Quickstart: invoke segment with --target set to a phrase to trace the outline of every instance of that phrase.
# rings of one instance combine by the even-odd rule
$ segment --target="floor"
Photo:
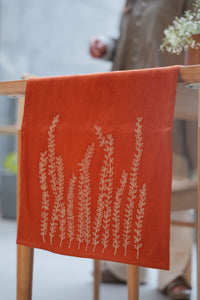
[[[86,300],[93,299],[93,279],[92,274],[93,264],[92,260],[88,259],[73,258],[55,254],[41,250],[36,249],[34,257],[34,267],[33,290],[33,300],[54,300],[79,299]],[[12,220],[0,219],[0,296],[0,300],[15,300],[16,280],[16,245],[15,241],[16,235],[16,222]],[[156,289],[156,270],[150,270],[150,283],[140,287],[140,300],[167,300],[168,297],[161,295]],[[126,285],[121,285],[101,284],[100,299],[118,300],[127,299],[127,289]],[[191,300],[196,300],[194,288]]]

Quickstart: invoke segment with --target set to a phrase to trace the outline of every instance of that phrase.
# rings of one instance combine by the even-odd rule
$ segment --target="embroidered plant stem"
[[[47,151],[44,152],[40,154],[39,169],[39,174],[40,186],[42,194],[42,201],[41,224],[41,235],[43,239],[44,244],[45,242],[45,237],[47,233],[48,221],[49,202],[49,196],[47,188],[47,178],[46,169],[48,157],[47,156]]]
[[[113,185],[113,159],[112,154],[113,156],[114,146],[113,148],[114,141],[112,137],[112,135],[107,135],[106,147],[104,147],[104,151],[108,153],[105,156],[105,158],[108,162],[107,167],[107,178],[106,182],[107,184],[107,195],[105,195],[105,210],[103,218],[103,225],[104,231],[102,237],[102,242],[103,248],[102,252],[104,252],[105,248],[109,247],[108,246],[110,231],[109,225],[110,225],[111,214],[111,210]]]
[[[136,138],[135,148],[136,152],[132,161],[132,166],[131,168],[132,172],[130,173],[130,177],[129,190],[127,199],[128,203],[126,204],[125,213],[124,225],[123,234],[123,239],[124,255],[126,256],[127,252],[127,248],[130,243],[130,235],[132,223],[133,215],[134,204],[137,192],[137,184],[138,172],[142,155],[143,138],[142,137],[142,124],[141,126],[142,117],[138,117],[137,119],[135,133],[135,140]]]
[[[66,211],[65,204],[63,203],[61,203],[60,212],[60,236],[59,234],[60,238],[60,246],[62,245],[62,241],[65,239],[66,235],[66,220],[65,215],[66,217]]]
[[[65,204],[63,203],[62,202],[64,195],[64,168],[63,161],[61,156],[58,156],[57,158],[56,156],[57,175],[57,194],[56,199],[54,203],[54,206],[53,210],[52,215],[57,214],[57,212],[59,212],[60,232],[59,237],[60,235],[60,246],[62,245],[62,241],[65,239],[66,235],[66,219],[65,221],[66,211]]]
[[[101,174],[100,181],[100,186],[99,190],[100,192],[98,196],[97,205],[97,209],[94,224],[94,231],[92,233],[93,237],[92,240],[93,248],[93,252],[94,252],[96,247],[99,243],[99,231],[102,224],[103,212],[104,207],[103,198],[102,188],[104,183],[105,177],[104,179],[104,174]]]
[[[118,248],[119,248],[120,244],[119,238],[120,220],[120,212],[121,198],[123,194],[127,181],[128,172],[127,174],[124,169],[123,171],[120,182],[121,184],[119,188],[118,188],[116,192],[114,205],[113,212],[113,218],[112,218],[114,222],[113,227],[113,246],[115,250],[114,249],[114,254],[115,256]]]
[[[99,243],[99,232],[102,225],[103,213],[104,205],[104,201],[105,183],[107,166],[107,162],[104,158],[104,163],[101,169],[100,176],[99,188],[99,192],[97,202],[97,207],[96,216],[95,216],[93,232],[92,231],[93,239],[92,237],[93,252],[94,252],[96,247]],[[102,136],[101,127],[95,126],[97,136],[100,141],[100,146],[103,146],[105,141],[105,137]]]
[[[111,134],[107,135],[106,137],[102,135],[101,127],[95,125],[96,133],[97,137],[100,143],[100,147],[104,147],[103,148],[105,152],[103,165],[101,171],[100,177],[99,192],[97,204],[97,213],[95,218],[92,245],[93,243],[93,251],[95,250],[96,246],[99,242],[98,240],[99,236],[99,231],[102,224],[102,218],[103,220],[103,228],[104,230],[101,241],[103,245],[102,253],[108,245],[110,231],[109,227],[111,215],[111,202],[113,187],[113,162],[114,140]],[[106,208],[103,215],[104,206]]]
[[[52,123],[49,128],[48,135],[48,148],[49,168],[48,175],[50,175],[50,180],[52,191],[55,197],[56,195],[57,197],[57,190],[56,185],[57,187],[56,174],[56,164],[55,159],[56,161],[55,148],[55,131],[57,124],[59,121],[59,116],[58,114],[55,118],[54,116]]]
[[[69,249],[71,247],[71,243],[74,238],[74,210],[73,212],[74,204],[74,191],[76,179],[76,177],[73,173],[72,177],[69,182],[69,185],[67,199],[67,217],[68,223],[67,221],[68,228],[69,246],[68,245]]]
[[[59,210],[60,198],[57,189],[57,175],[55,147],[55,131],[57,124],[59,121],[59,115],[55,116],[57,117],[54,117],[52,122],[49,128],[48,135],[48,151],[49,165],[49,169],[48,173],[50,177],[50,180],[52,192],[54,196],[54,207],[52,212],[50,228],[49,237],[50,235],[50,242],[52,245],[52,242],[58,222],[59,216]]]
[[[91,238],[91,199],[90,192],[91,194],[90,181],[89,166],[94,153],[95,147],[95,143],[93,143],[87,147],[86,153],[81,163],[78,163],[80,174],[79,178],[78,193],[78,198],[79,202],[78,203],[79,210],[78,217],[78,230],[77,239],[79,243],[78,245],[78,249],[80,248],[80,244],[84,241],[86,242],[86,251]]]
[[[140,249],[143,245],[142,241],[141,243],[142,235],[141,233],[142,229],[143,221],[145,208],[146,200],[146,184],[143,184],[142,190],[141,188],[140,191],[140,195],[137,212],[135,225],[134,232],[135,232],[134,239],[134,246],[137,252],[136,260],[137,259],[139,258],[139,251]]]

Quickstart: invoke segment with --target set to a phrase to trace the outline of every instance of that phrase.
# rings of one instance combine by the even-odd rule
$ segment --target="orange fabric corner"
[[[25,106],[21,138],[21,196],[17,243],[66,255],[115,261],[155,268],[169,269],[169,241],[172,162],[172,148],[171,137],[176,89],[178,66],[161,68],[132,71],[123,71],[98,74],[54,77],[50,78],[30,79],[27,84]]]

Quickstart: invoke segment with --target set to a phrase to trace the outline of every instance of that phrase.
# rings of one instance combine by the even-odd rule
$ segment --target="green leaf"
[[[5,158],[3,162],[3,165],[4,169],[15,174],[17,173],[17,154],[16,152],[12,152],[8,154]]]

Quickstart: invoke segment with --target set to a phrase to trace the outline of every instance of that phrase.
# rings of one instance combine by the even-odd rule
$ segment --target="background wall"
[[[48,76],[64,74],[87,73],[105,71],[110,68],[110,64],[93,60],[88,53],[88,41],[92,36],[106,34],[112,36],[118,36],[119,14],[122,7],[124,0],[117,1],[113,0],[78,0],[74,1],[70,0],[1,0],[1,17],[0,56],[1,76],[7,80],[20,78],[23,72],[30,72],[39,76]]]
[[[49,76],[101,72],[108,71],[112,65],[108,62],[95,60],[90,57],[88,50],[88,43],[92,36],[107,35],[117,37],[118,33],[120,11],[122,7],[124,0],[78,0],[74,1],[66,0],[0,0],[0,80],[19,80],[25,72],[40,76]],[[0,96],[0,125],[12,124],[16,121],[17,109],[17,101]],[[0,176],[2,172],[2,163],[3,159],[7,153],[16,149],[17,145],[16,138],[0,135]]]

